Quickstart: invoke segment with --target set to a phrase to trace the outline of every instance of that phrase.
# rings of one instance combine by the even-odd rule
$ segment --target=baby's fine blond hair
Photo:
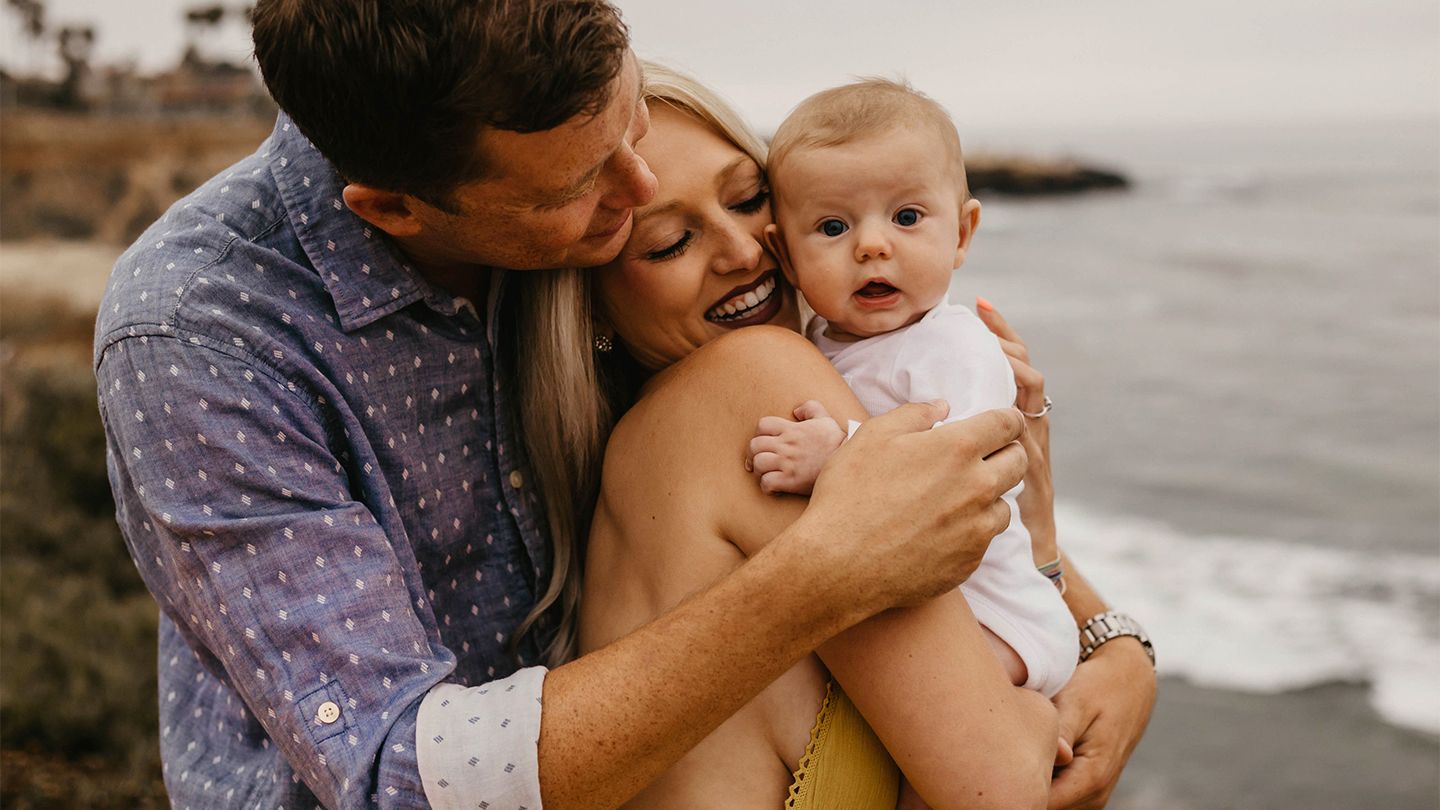
[[[786,159],[797,150],[838,146],[905,127],[917,126],[929,128],[937,137],[950,158],[961,200],[968,200],[969,194],[958,133],[947,111],[937,102],[910,86],[907,82],[868,76],[853,83],[817,92],[797,105],[780,125],[771,142],[767,169],[772,179],[778,176]]]

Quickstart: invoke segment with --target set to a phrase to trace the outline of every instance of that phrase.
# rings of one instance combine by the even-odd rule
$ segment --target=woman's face
[[[699,120],[659,102],[651,107],[652,129],[636,148],[658,180],[658,192],[651,204],[635,211],[634,226],[623,250],[613,262],[596,271],[599,317],[611,326],[635,359],[648,368],[659,370],[688,355],[693,350],[732,329],[769,322],[795,329],[798,320],[794,294],[779,272],[776,260],[762,247],[764,227],[770,223],[769,191],[761,169],[748,155]]]

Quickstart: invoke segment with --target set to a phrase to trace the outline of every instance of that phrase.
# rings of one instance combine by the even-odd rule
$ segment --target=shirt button
[[[319,723],[327,725],[332,724],[338,720],[341,714],[340,708],[334,701],[326,701],[319,706],[316,715],[316,719]]]
[[[518,469],[509,473],[509,481],[512,487],[518,489],[522,488],[524,483],[524,479],[522,474]]]

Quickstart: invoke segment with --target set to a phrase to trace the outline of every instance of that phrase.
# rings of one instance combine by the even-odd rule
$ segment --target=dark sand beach
[[[1440,807],[1440,743],[1435,738],[1386,725],[1368,704],[1364,687],[1331,685],[1277,695],[1255,695],[1200,688],[1166,677],[1146,736],[1136,751],[1110,806],[1115,810],[1355,810],[1366,808],[1425,809]]]

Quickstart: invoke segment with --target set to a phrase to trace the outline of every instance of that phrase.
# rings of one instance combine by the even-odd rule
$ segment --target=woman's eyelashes
[[[668,246],[645,254],[645,258],[654,261],[663,261],[683,254],[694,236],[688,228],[681,236]]]
[[[673,242],[665,247],[645,253],[644,257],[651,261],[662,261],[676,257],[684,253],[693,241],[695,233],[688,229]],[[757,214],[764,209],[770,198],[770,191],[767,187],[762,185],[753,195],[731,206],[730,210],[746,216]]]
[[[754,195],[741,202],[734,205],[731,209],[743,214],[751,214],[756,213],[762,209],[768,202],[770,198],[770,191],[768,187],[762,185]]]

